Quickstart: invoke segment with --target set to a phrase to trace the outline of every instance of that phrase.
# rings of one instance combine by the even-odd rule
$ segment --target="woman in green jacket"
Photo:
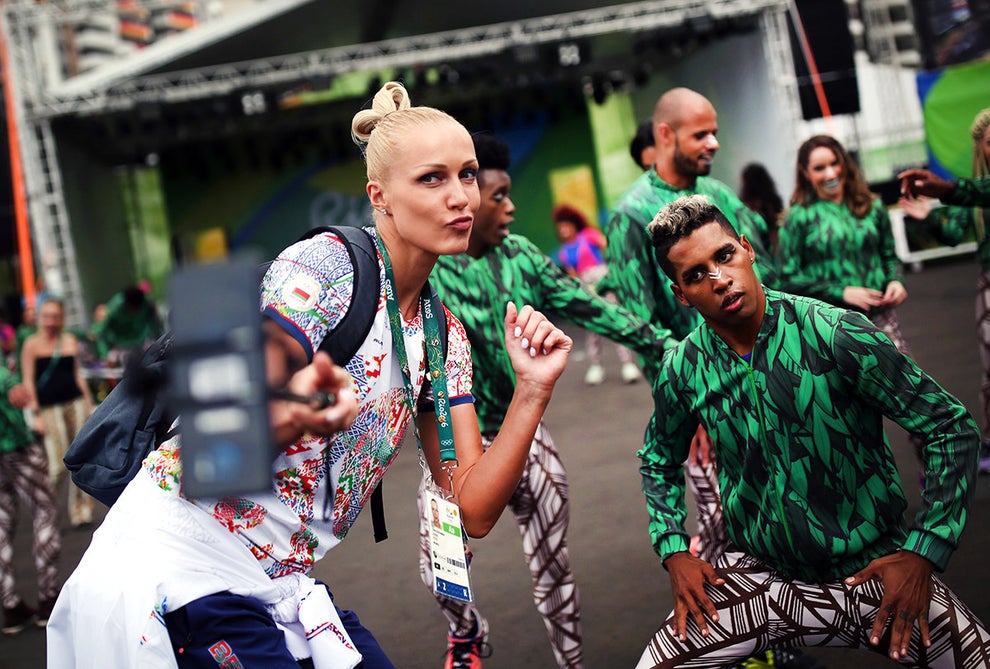
[[[895,309],[909,297],[903,282],[902,263],[896,254],[893,235],[887,210],[878,196],[871,192],[857,164],[837,140],[828,135],[816,135],[805,141],[798,150],[795,187],[778,236],[777,261],[780,272],[778,288],[783,291],[815,298],[833,305],[862,312],[893,341],[898,350],[907,355],[912,354],[902,333]],[[919,480],[924,486],[924,474],[921,465],[919,440],[911,436],[919,462]]]
[[[778,255],[781,271],[778,287],[785,291],[816,298],[834,305],[863,312],[894,341],[902,352],[907,352],[907,346],[901,333],[895,310],[907,297],[901,263],[896,254],[888,214],[881,200],[870,191],[858,167],[838,141],[829,136],[817,135],[804,142],[798,152],[795,189],[779,235]]]

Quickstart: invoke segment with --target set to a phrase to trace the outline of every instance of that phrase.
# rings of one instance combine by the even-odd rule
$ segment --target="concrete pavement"
[[[581,381],[587,364],[575,356],[560,382],[546,420],[568,468],[572,495],[572,517],[569,538],[573,566],[581,592],[585,637],[585,658],[588,669],[631,668],[671,606],[669,582],[649,543],[636,454],[652,404],[646,384],[621,385],[612,347],[605,347],[609,378],[603,386],[589,389]],[[378,545],[373,542],[370,518],[364,513],[343,544],[329,554],[317,568],[315,576],[330,583],[340,607],[356,609],[400,669],[441,668],[445,642],[445,621],[419,578],[415,497],[420,472],[414,441],[409,442],[384,483],[385,503],[390,539]],[[899,311],[904,331],[919,363],[977,414],[979,367],[972,311],[976,268],[970,256],[930,265],[905,279],[911,297]],[[541,621],[532,603],[528,572],[522,560],[520,541],[511,519],[504,517],[488,537],[471,544],[476,556],[472,576],[478,605],[491,624],[494,654],[485,664],[486,669],[542,668],[555,666]],[[990,581],[985,574],[990,537],[990,476],[980,478],[966,534],[944,578],[984,621],[990,621]],[[0,669],[44,667],[44,633],[32,628],[17,636],[0,638]],[[29,523],[23,513],[15,546],[18,582],[29,603],[34,602]],[[858,651],[812,650],[832,668],[880,668],[897,666],[883,657]],[[919,501],[913,459],[903,433],[893,425],[888,432],[904,475],[913,513]],[[66,531],[62,573],[67,576],[88,544],[89,533]],[[578,350],[583,350],[583,336],[578,335]]]

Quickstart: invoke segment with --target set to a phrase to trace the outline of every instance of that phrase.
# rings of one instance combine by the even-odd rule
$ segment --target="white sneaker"
[[[620,374],[624,383],[630,384],[638,382],[643,377],[642,373],[636,364],[631,362],[627,362],[622,365]]]
[[[584,378],[585,385],[599,385],[603,383],[605,379],[605,369],[600,365],[591,365],[588,369]]]

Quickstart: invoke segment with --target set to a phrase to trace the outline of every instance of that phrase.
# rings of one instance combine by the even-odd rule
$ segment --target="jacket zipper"
[[[747,372],[757,409],[758,419],[760,427],[760,435],[764,453],[767,453],[769,449],[762,404],[755,380],[751,363],[744,360],[746,366]],[[792,554],[796,554],[793,540],[784,510],[783,495],[774,495],[777,504],[780,521],[783,526],[787,541]]]

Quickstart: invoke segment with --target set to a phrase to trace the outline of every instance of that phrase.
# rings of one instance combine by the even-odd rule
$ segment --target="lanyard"
[[[457,464],[451,420],[443,351],[441,345],[439,318],[433,312],[428,282],[420,294],[420,306],[423,316],[427,375],[432,387],[440,449],[440,461],[449,467]],[[387,250],[379,235],[374,235],[384,263],[386,303],[393,341],[400,365],[406,390],[406,398],[409,403],[411,412],[415,415],[415,398],[413,392],[409,364],[402,331],[401,313],[396,299],[394,274]],[[416,435],[421,450],[422,445],[417,428]]]

